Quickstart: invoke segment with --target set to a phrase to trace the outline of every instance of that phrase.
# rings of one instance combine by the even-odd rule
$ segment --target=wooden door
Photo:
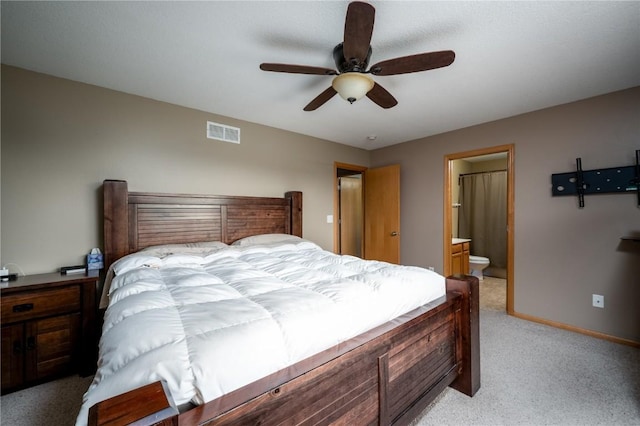
[[[399,264],[400,260],[400,165],[391,165],[383,167],[365,170],[364,223],[364,258]]]
[[[1,327],[1,351],[2,355],[1,362],[1,386],[2,390],[19,386],[24,382],[24,353],[25,349],[24,342],[24,327],[22,323],[10,325]]]
[[[72,372],[77,361],[77,353],[80,325],[80,313],[75,313],[31,321],[26,324],[27,330],[25,342],[26,346],[26,381],[39,380],[49,377]]]
[[[339,182],[340,206],[339,210],[340,214],[339,220],[340,234],[340,254],[345,254],[362,257],[362,237],[363,221],[362,180],[361,175],[340,177]]]

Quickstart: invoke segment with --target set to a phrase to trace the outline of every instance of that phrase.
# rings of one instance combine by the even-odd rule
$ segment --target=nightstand
[[[1,392],[5,393],[27,387],[58,377],[75,373],[87,376],[95,372],[97,355],[96,288],[99,277],[97,273],[93,274],[62,275],[58,272],[20,277],[16,281],[1,282],[1,330],[2,334],[1,351]]]

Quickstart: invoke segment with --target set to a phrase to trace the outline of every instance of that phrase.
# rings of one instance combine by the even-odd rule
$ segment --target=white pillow
[[[285,243],[295,243],[304,241],[305,240],[295,235],[285,234],[261,234],[247,237],[237,240],[230,245],[234,246],[238,246],[242,247],[244,246],[264,244]]]
[[[220,241],[206,241],[202,242],[196,242],[184,244],[189,247],[204,248],[224,248],[228,247],[228,245]]]
[[[141,253],[160,257],[170,255],[176,253],[184,253],[197,254],[211,251],[217,249],[227,248],[228,245],[219,241],[208,241],[206,242],[200,242],[180,244],[170,244],[150,246],[138,251]]]
[[[113,271],[115,275],[119,275],[136,268],[143,267],[159,268],[162,264],[162,260],[155,256],[135,253],[123,257],[117,260],[112,266]]]

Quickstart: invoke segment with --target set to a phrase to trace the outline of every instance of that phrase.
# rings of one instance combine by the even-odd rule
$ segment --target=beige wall
[[[399,163],[402,171],[401,218],[403,229],[412,231],[403,233],[401,250],[403,263],[422,266],[433,265],[442,270],[443,199],[444,155],[506,144],[515,144],[515,312],[640,342],[640,246],[636,243],[623,243],[619,238],[632,232],[640,233],[640,211],[634,194],[604,194],[585,196],[585,209],[578,209],[576,197],[551,197],[551,174],[575,171],[575,158],[581,157],[584,170],[633,165],[635,160],[635,150],[640,148],[640,87],[631,89],[381,149],[372,152],[371,166]],[[591,307],[592,293],[605,295],[605,309]]]
[[[333,244],[332,224],[326,224],[326,215],[333,213],[333,183],[334,161],[367,166],[370,157],[367,151],[272,128],[10,67],[2,66],[2,257],[1,264],[14,263],[27,274],[54,271],[62,265],[83,263],[83,256],[93,247],[102,246],[101,198],[100,184],[105,178],[127,179],[131,191],[281,196],[288,190],[303,190],[303,235],[331,251]],[[206,120],[241,127],[241,145],[205,139]]]

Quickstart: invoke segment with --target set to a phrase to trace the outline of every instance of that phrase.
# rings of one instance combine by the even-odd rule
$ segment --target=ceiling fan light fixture
[[[337,93],[344,99],[350,102],[351,104],[365,96],[374,86],[374,81],[369,75],[358,72],[346,72],[348,73],[340,74],[333,79],[332,86]]]

